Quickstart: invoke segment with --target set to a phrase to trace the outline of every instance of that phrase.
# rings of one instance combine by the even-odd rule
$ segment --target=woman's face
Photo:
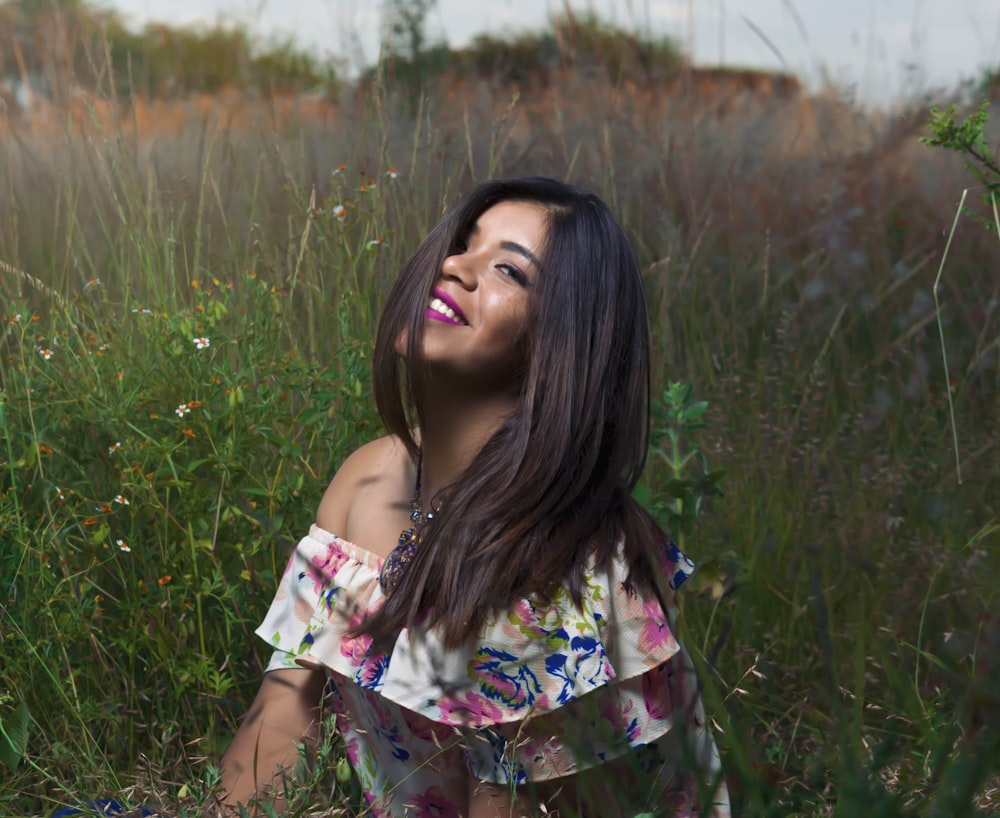
[[[546,239],[547,210],[542,206],[531,202],[508,201],[496,204],[481,215],[466,235],[459,236],[456,246],[443,262],[440,276],[434,287],[426,309],[422,356],[431,367],[469,378],[470,383],[495,383],[509,386],[524,363],[530,291],[540,275],[540,258]]]

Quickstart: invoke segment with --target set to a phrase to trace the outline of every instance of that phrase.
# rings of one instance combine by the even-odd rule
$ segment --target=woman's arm
[[[486,783],[469,776],[469,810],[467,818],[535,818],[546,815],[569,817],[583,815],[583,803],[589,803],[592,808],[601,803],[592,814],[608,818],[624,818],[618,806],[613,786],[604,776],[602,767],[586,774],[575,774],[541,782],[521,784],[513,788],[507,785]],[[582,781],[584,775],[594,779],[596,785],[588,787]]]
[[[293,776],[299,757],[299,745],[304,741],[308,748],[314,740],[321,715],[321,707],[326,678],[322,670],[302,669],[276,669],[265,674],[258,693],[221,761],[221,791],[215,803],[205,813],[206,817],[239,815],[238,804],[248,804],[254,796],[263,796],[270,792],[280,793],[274,803],[279,814],[285,806],[280,803],[281,775]]]
[[[503,785],[484,782],[477,780],[474,776],[469,776],[469,805],[468,818],[516,818],[522,812],[515,812],[515,807],[512,800],[510,789]]]
[[[520,785],[512,789],[509,785],[495,784],[481,781],[469,775],[469,808],[467,818],[530,818],[547,814],[571,816],[580,813],[559,811],[569,805],[569,801],[563,798],[565,788],[565,780],[559,780],[554,783],[539,785]]]

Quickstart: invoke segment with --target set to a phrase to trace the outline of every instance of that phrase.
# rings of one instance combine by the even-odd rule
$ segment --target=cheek
[[[516,311],[511,317],[509,322],[510,330],[510,337],[517,340],[518,346],[522,347],[527,344],[529,335],[529,318],[526,310],[521,304],[521,308]]]
[[[504,333],[511,338],[520,338],[526,336],[529,324],[527,299],[523,296],[498,300],[495,305],[495,313],[498,317],[498,322],[503,328]]]
[[[527,319],[523,314],[512,316],[505,324],[503,331],[504,342],[503,346],[507,347],[507,357],[519,364],[526,364],[529,352],[530,343]]]

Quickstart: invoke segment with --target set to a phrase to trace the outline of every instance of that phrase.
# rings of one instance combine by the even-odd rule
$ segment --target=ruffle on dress
[[[370,635],[353,637],[348,632],[384,603],[379,577],[382,561],[375,555],[314,525],[294,550],[270,608],[257,633],[277,650],[269,668],[298,666],[326,668],[340,687],[342,678],[424,718],[469,736],[470,766],[481,780],[503,783],[553,778],[574,773],[654,742],[674,728],[674,733],[699,732],[703,736],[687,736],[713,757],[703,759],[708,766],[717,767],[717,758],[707,734],[693,670],[670,628],[671,614],[657,602],[627,588],[625,560],[616,557],[610,571],[586,571],[580,608],[573,603],[568,587],[562,586],[544,605],[524,598],[494,617],[462,649],[446,649],[432,629],[415,636],[403,628],[390,651],[375,650]],[[671,588],[679,587],[695,566],[673,543],[665,542],[660,563]]]

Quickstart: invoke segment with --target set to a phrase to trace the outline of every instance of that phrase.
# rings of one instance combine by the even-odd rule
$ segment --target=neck
[[[430,507],[439,491],[452,482],[467,468],[477,454],[508,417],[515,413],[518,402],[517,396],[491,394],[487,395],[470,394],[467,388],[452,389],[435,381],[424,401],[424,415],[419,438],[422,451],[422,470],[421,481],[425,507]]]

